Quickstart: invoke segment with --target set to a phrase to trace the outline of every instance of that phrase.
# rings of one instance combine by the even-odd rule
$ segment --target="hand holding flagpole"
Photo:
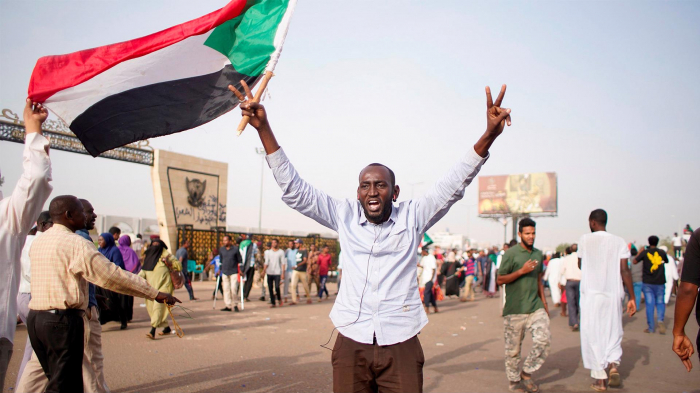
[[[264,76],[258,89],[256,94],[253,95],[247,83],[243,80],[240,81],[245,93],[245,96],[242,95],[239,90],[232,85],[227,86],[233,92],[239,100],[242,103],[250,99],[251,102],[259,103],[270,79],[274,75],[271,71],[267,71]],[[250,120],[250,116],[245,115],[241,120],[238,127],[237,131],[237,135],[240,136]]]

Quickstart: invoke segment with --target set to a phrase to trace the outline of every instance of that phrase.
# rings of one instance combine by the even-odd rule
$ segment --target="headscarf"
[[[131,247],[131,240],[128,235],[120,236],[118,242],[119,244],[118,248],[122,255],[125,267],[125,269],[133,273],[137,273],[140,268],[139,258],[135,251]]]
[[[114,237],[109,233],[102,233],[100,236],[104,239],[106,244],[104,248],[101,247],[97,250],[105,256],[105,257],[118,266],[123,269],[125,269],[124,261],[123,260],[122,255],[115,243]]]
[[[159,239],[154,239],[148,248],[145,253],[144,262],[141,270],[148,271],[153,271],[160,259],[164,250],[167,250],[167,246]]]

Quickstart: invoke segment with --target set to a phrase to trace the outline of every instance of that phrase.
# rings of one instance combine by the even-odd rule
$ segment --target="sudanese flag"
[[[196,19],[141,38],[64,55],[41,57],[33,70],[27,94],[33,101],[43,103],[69,126],[92,156],[132,142],[183,131],[202,125],[233,109],[239,102],[227,88],[230,83],[241,90],[240,79],[253,86],[266,71],[273,71],[281,52],[296,0],[233,0],[221,9]]]

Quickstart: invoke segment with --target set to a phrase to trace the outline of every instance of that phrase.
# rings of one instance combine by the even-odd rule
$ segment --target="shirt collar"
[[[361,204],[358,200],[359,212],[358,223],[359,225],[363,225],[368,222],[368,221],[364,213],[364,209],[363,209]],[[394,223],[396,223],[398,218],[398,209],[392,202],[392,211],[389,220],[393,222]]]
[[[63,224],[54,223],[50,229],[46,231],[60,231],[64,232],[75,233],[65,226],[61,225]]]

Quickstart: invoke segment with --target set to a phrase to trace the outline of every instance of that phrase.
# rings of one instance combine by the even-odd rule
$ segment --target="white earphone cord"
[[[349,324],[338,327],[336,327],[332,330],[328,340],[325,344],[319,346],[333,352],[333,349],[328,347],[327,346],[332,339],[333,334],[338,328],[342,328],[350,326],[356,323],[359,319],[361,315],[363,300],[366,288],[368,282],[369,270],[369,262],[370,262],[374,246],[381,235],[383,228],[383,222],[379,227],[379,233],[377,234],[376,228],[376,224],[374,230],[375,234],[375,238],[368,257],[366,272],[366,279],[363,287],[358,313],[356,320]]]

